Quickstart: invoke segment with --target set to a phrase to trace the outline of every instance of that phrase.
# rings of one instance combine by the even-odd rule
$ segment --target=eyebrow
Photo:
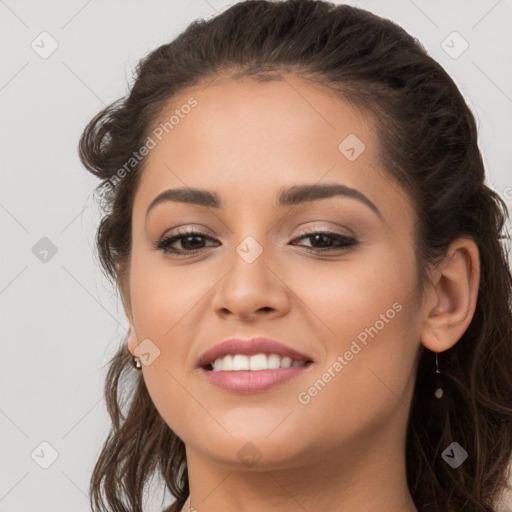
[[[288,206],[292,206],[307,202],[339,196],[355,199],[363,203],[368,207],[382,220],[382,214],[374,203],[360,191],[341,184],[305,184],[291,187],[280,191],[276,202],[275,207]],[[218,209],[223,208],[223,204],[217,193],[202,189],[186,187],[170,189],[164,191],[154,198],[148,207],[146,213],[146,217],[155,206],[163,202],[170,201],[191,204]]]

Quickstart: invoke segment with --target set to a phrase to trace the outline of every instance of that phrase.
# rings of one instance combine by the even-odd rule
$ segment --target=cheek
[[[408,303],[412,303],[417,293],[415,260],[413,251],[403,248],[382,244],[374,249],[368,247],[343,261],[323,262],[310,262],[299,268],[289,267],[289,273],[283,273],[282,279],[296,292],[300,300],[297,304],[300,314],[308,323],[317,325],[319,336],[323,336],[329,342],[331,349],[342,350],[348,341],[348,350],[351,340],[361,334],[360,339],[364,340],[366,329],[376,324],[379,332],[390,331],[389,325],[393,324],[396,329],[405,314],[396,310],[403,310]],[[394,336],[389,338],[388,343],[400,345],[402,337]]]
[[[163,257],[143,253],[139,255],[133,254],[130,278],[130,290],[133,314],[135,319],[139,339],[150,338],[157,340],[171,340],[175,328],[180,320],[186,316],[198,301],[198,294],[201,290],[194,281],[199,273],[193,273],[184,266],[178,266],[172,267]]]
[[[321,329],[326,356],[303,389],[299,400],[311,421],[320,417],[318,428],[324,429],[326,414],[331,419],[326,424],[337,426],[344,424],[347,430],[339,434],[345,436],[352,428],[354,435],[361,426],[383,421],[397,408],[404,408],[410,388],[414,362],[420,344],[417,320],[418,312],[414,306],[417,291],[414,253],[402,251],[390,247],[387,251],[369,252],[362,258],[338,264],[338,269],[333,270],[334,266],[325,265],[311,280],[311,275],[302,277],[302,282],[295,281],[296,290],[303,289],[301,296],[308,306],[304,311]]]
[[[148,338],[158,349],[159,356],[148,366],[142,367],[145,382],[153,403],[164,420],[178,435],[186,431],[191,422],[199,425],[205,422],[204,409],[190,396],[188,380],[190,376],[186,368],[191,362],[189,351],[189,341],[196,336],[194,319],[199,315],[204,315],[204,304],[200,301],[211,287],[197,270],[193,271],[191,266],[172,266],[162,258],[142,251],[133,253],[130,275],[130,289],[132,309],[139,343]]]

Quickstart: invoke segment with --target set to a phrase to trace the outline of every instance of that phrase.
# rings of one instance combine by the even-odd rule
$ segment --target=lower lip
[[[211,371],[201,367],[201,370],[210,383],[219,388],[230,392],[239,393],[255,393],[265,391],[292,380],[300,375],[310,367],[313,363],[308,363],[301,367],[295,367],[253,371]]]

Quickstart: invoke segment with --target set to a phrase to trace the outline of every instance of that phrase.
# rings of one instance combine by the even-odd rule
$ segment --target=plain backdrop
[[[0,212],[2,259],[0,281],[1,341],[0,403],[0,512],[82,512],[90,510],[88,498],[89,477],[109,427],[103,396],[104,366],[124,337],[127,325],[119,298],[101,272],[94,254],[94,237],[100,214],[91,194],[98,182],[81,167],[77,154],[78,139],[87,122],[104,106],[127,93],[136,62],[152,49],[173,39],[195,18],[212,16],[229,4],[219,0],[151,0],[147,1],[95,0],[50,1],[0,0],[0,43],[1,161]],[[480,146],[487,166],[488,182],[512,207],[512,80],[512,0],[392,0],[348,2],[394,20],[419,39],[431,55],[450,73],[462,91],[478,120]],[[155,492],[146,510],[160,510],[162,495]]]

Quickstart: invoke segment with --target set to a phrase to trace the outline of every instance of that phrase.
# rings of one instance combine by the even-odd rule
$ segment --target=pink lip
[[[216,345],[201,355],[198,362],[198,367],[205,367],[212,363],[217,359],[222,358],[229,354],[241,354],[249,356],[261,353],[270,354],[276,354],[282,357],[289,357],[295,361],[305,361],[312,360],[310,357],[274,340],[261,337],[257,337],[248,340],[238,339],[228,339]],[[277,370],[261,370],[260,372],[273,371]]]
[[[252,393],[261,392],[289,381],[297,377],[303,372],[307,371],[312,365],[309,363],[302,367],[287,368],[253,371],[211,371],[201,367],[200,370],[211,384],[226,391],[245,394]]]

